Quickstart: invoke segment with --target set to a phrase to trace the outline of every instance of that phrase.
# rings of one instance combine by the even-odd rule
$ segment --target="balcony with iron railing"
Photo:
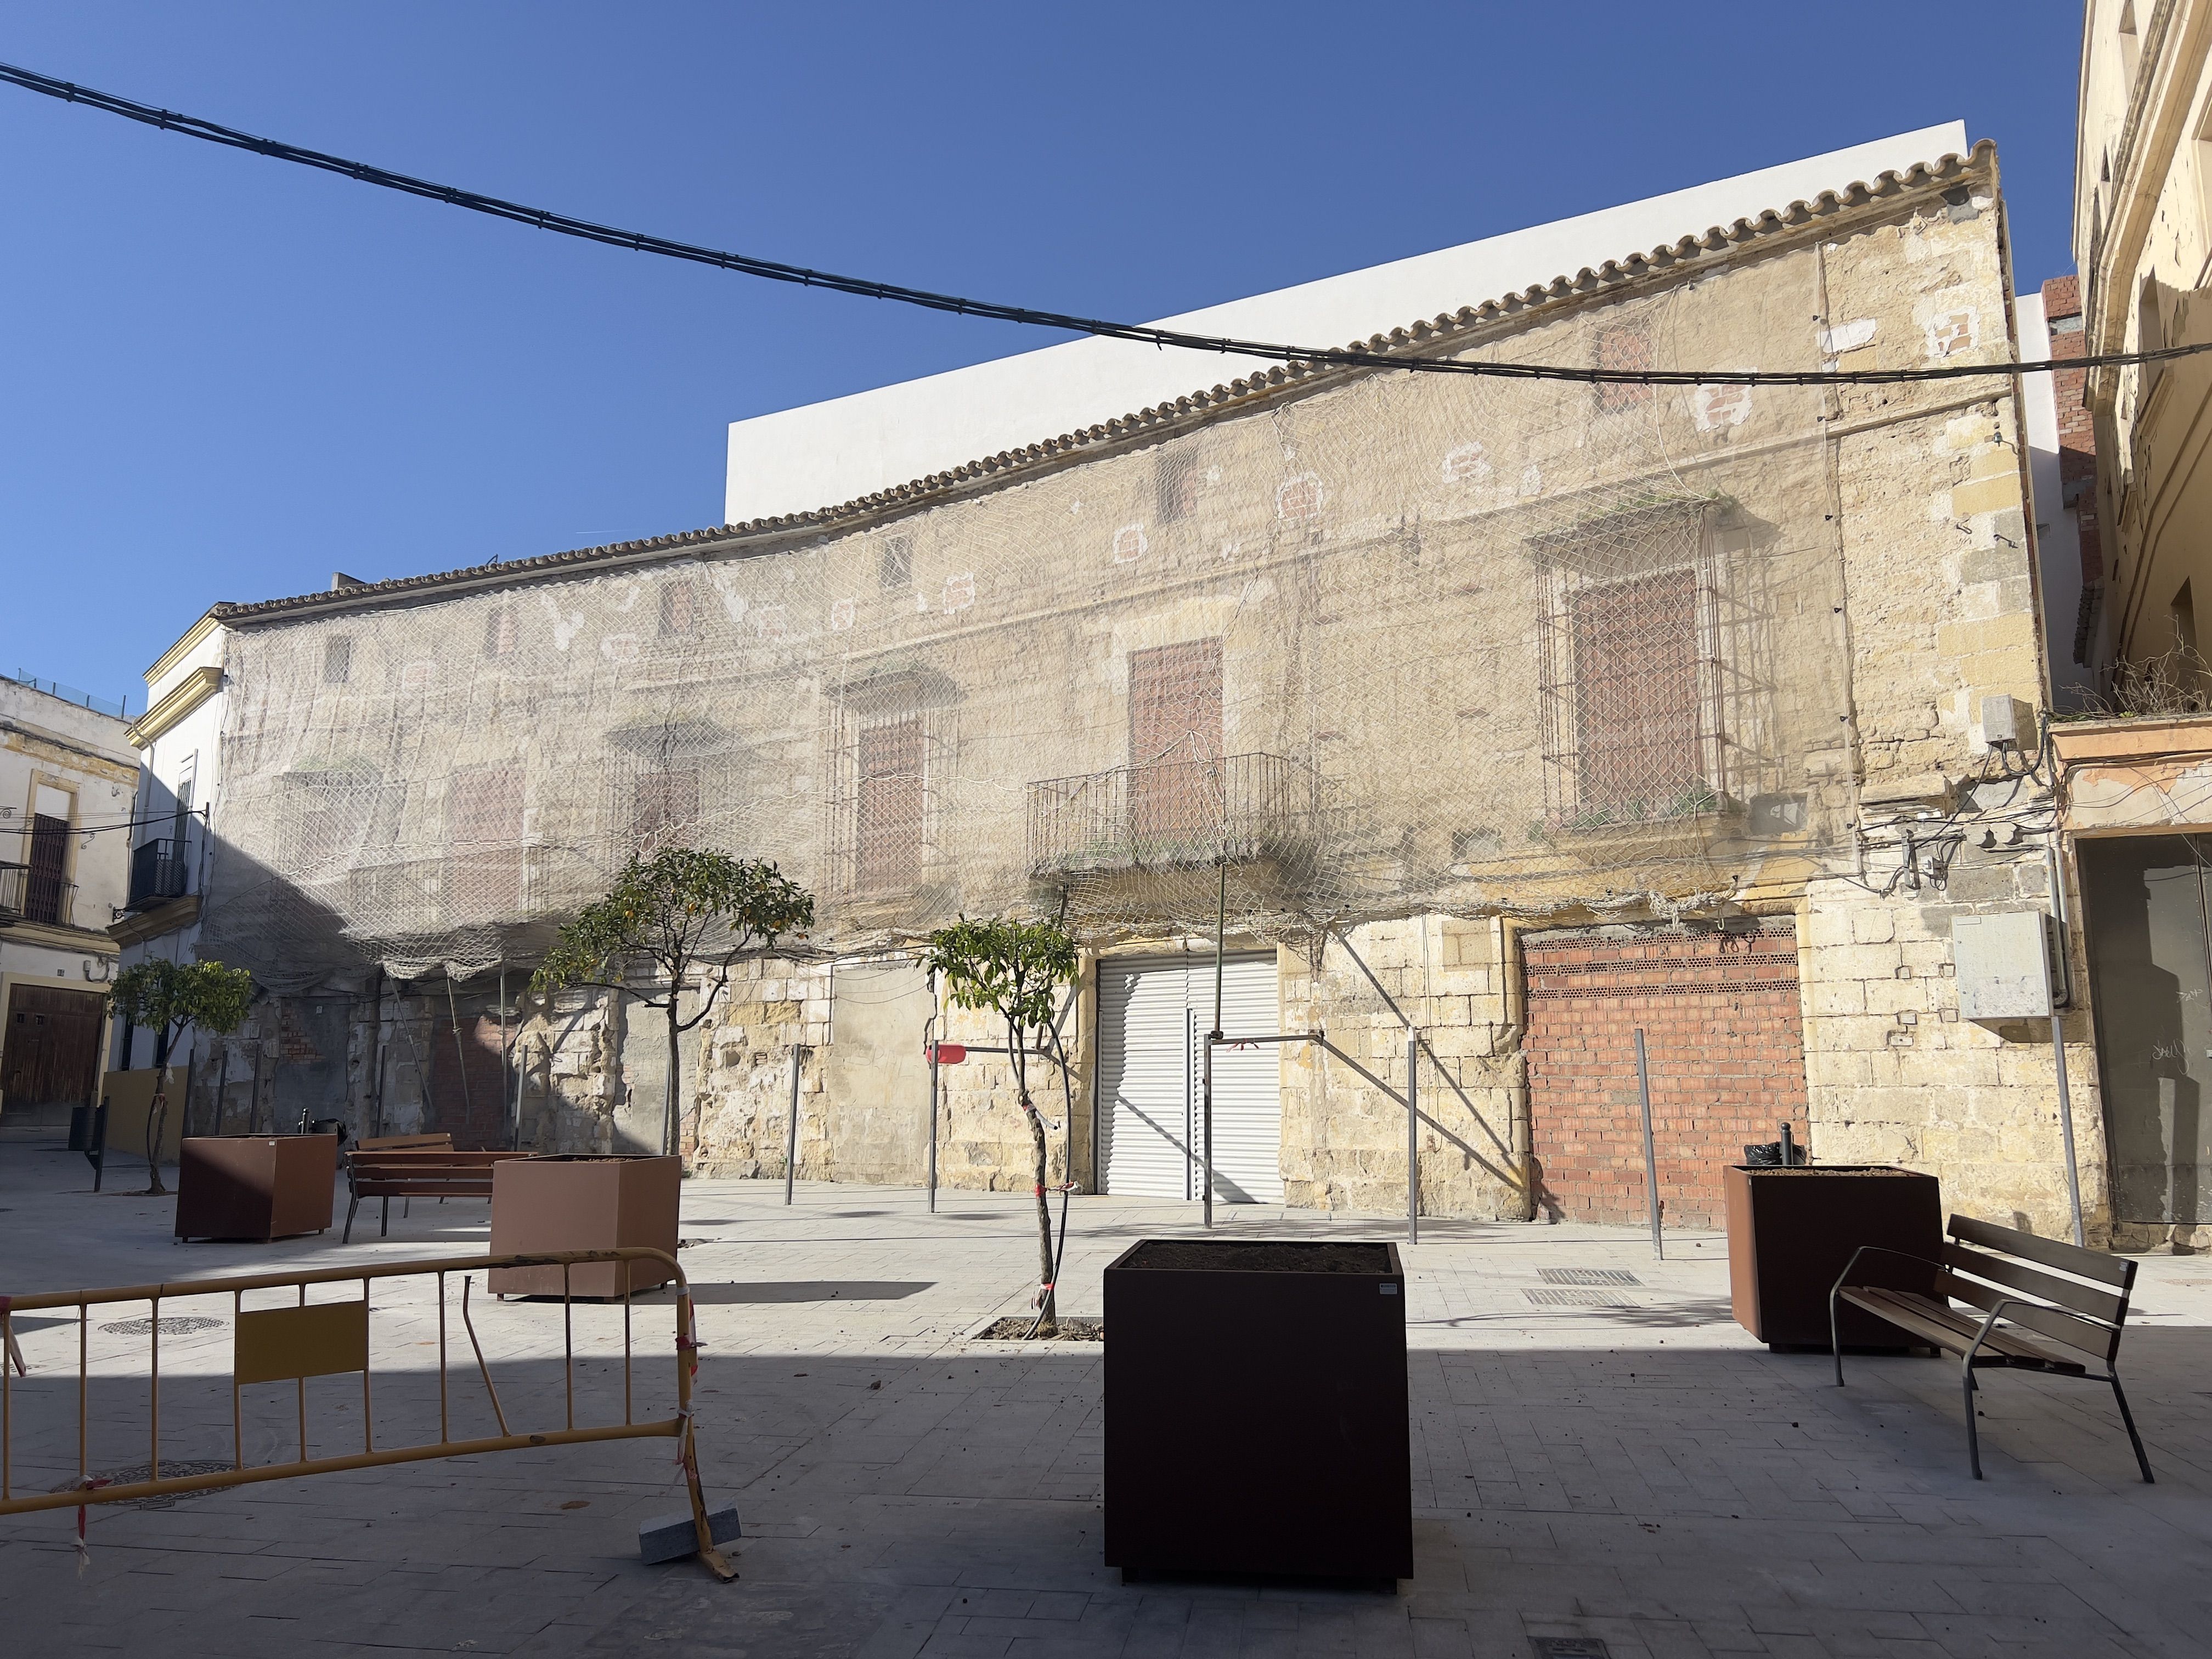
[[[0,919],[66,927],[71,925],[75,884],[47,872],[38,871],[22,863],[0,863]]]
[[[151,908],[185,895],[189,890],[189,869],[185,843],[181,838],[149,841],[134,850],[125,909],[133,912]]]
[[[1304,764],[1279,756],[1255,752],[1215,759],[1179,760],[1033,782],[1028,787],[1028,866],[1039,875],[1198,866],[1276,859],[1310,849],[1316,833],[1320,793],[1315,774]]]

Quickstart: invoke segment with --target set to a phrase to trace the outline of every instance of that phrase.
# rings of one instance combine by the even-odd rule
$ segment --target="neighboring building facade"
[[[314,1115],[571,1151],[654,1145],[665,1058],[658,1023],[601,994],[521,994],[555,928],[633,853],[680,841],[775,859],[820,896],[819,926],[784,959],[749,964],[684,1049],[687,1152],[732,1175],[781,1171],[793,1050],[800,1050],[802,1175],[916,1182],[931,1160],[949,1184],[1026,1188],[1030,1146],[996,1059],[945,1068],[933,1117],[924,1036],[999,1040],[973,1018],[939,1011],[913,947],[958,914],[1062,915],[1085,947],[1060,1027],[1068,1067],[1042,1067],[1057,1169],[1094,1190],[1193,1196],[1194,1095],[1218,986],[1227,1036],[1325,1031],[1329,1039],[1218,1053],[1215,1181],[1223,1199],[1386,1211],[1405,1201],[1408,1027],[1419,1048],[1420,1203],[1432,1213],[1637,1220],[1644,1208],[1630,1030],[1647,1031],[1666,1212],[1679,1224],[1717,1224],[1719,1166],[1785,1121],[1826,1159],[1903,1162],[1942,1174],[1954,1207],[2063,1232],[2068,1211],[2048,1030],[1960,1019],[1948,937],[1954,918],[2045,908],[2050,796],[2031,749],[2045,684],[2022,410],[2005,379],[1846,389],[1505,380],[1444,373],[1274,368],[847,501],[734,526],[212,611],[154,694],[197,663],[222,765],[196,950],[252,968],[266,995],[239,1038],[201,1049],[194,1097],[234,1127]],[[1986,147],[1804,197],[1373,337],[1410,356],[1643,370],[2008,362],[2015,345],[1995,155]],[[2084,1016],[2064,1044],[2090,1223],[2106,1226],[2105,1126]]]
[[[2087,987],[2095,1007],[2115,1238],[2136,1247],[2202,1248],[2212,1222],[2212,1130],[2203,1093],[2212,1079],[2212,1036],[2204,1011],[2212,993],[2205,834],[2212,823],[2212,686],[2206,683],[2198,608],[2212,588],[2212,470],[2203,457],[2203,421],[2212,391],[2212,357],[2059,373],[2055,411],[2062,420],[2089,419],[2097,484],[2094,506],[2075,493],[2086,596],[2075,642],[2084,666],[2094,672],[2099,718],[2059,724],[2051,733],[2066,855],[2079,874]],[[2195,0],[2092,0],[2085,10],[2074,240],[2080,279],[2078,333],[2054,335],[2055,356],[2106,356],[2212,340],[2204,294],[2212,276],[2212,7]],[[2063,319],[2065,295],[2051,293],[2051,316]],[[2053,657],[2063,655],[2054,616]]]
[[[106,985],[112,977],[117,949],[104,928],[124,899],[136,764],[120,716],[22,681],[0,678],[0,1125],[65,1121],[67,1109],[94,1100],[106,1024]]]
[[[2044,623],[2055,709],[2078,713],[2092,703],[2104,686],[2099,666],[2112,660],[2105,626],[2103,554],[2097,515],[2098,490],[2094,418],[2085,399],[2087,373],[2079,368],[2023,378],[2022,396],[2028,435]],[[2047,280],[2037,294],[2019,296],[2014,304],[2024,361],[2079,360],[2084,353],[2079,280],[2069,276]]]

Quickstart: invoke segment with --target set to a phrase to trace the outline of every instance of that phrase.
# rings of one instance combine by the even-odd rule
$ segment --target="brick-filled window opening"
[[[1157,464],[1156,489],[1158,515],[1161,522],[1172,522],[1188,518],[1195,510],[1204,473],[1195,456],[1186,453],[1171,452],[1160,454]]]
[[[350,636],[339,635],[328,639],[325,644],[323,659],[323,681],[328,684],[343,684],[350,681],[354,642]]]
[[[698,589],[695,582],[684,580],[669,584],[660,590],[659,626],[662,637],[689,637],[697,633]]]
[[[914,887],[921,878],[926,797],[927,743],[924,720],[917,715],[865,726],[858,734],[855,842],[855,877],[860,891],[871,894],[900,893]]]
[[[446,912],[450,918],[492,922],[514,917],[521,907],[523,879],[524,781],[520,769],[485,766],[453,774],[446,801],[448,854],[443,880]]]
[[[1727,738],[1723,729],[1724,634],[1719,569],[1703,506],[1689,503],[1624,514],[1553,540],[1539,552],[1548,566],[1539,667],[1548,829],[1570,830],[1684,819],[1718,809],[1728,792]]]
[[[1128,809],[1132,835],[1141,841],[1203,831],[1221,819],[1222,760],[1224,741],[1223,704],[1223,641],[1217,638],[1134,651],[1129,656],[1130,761]]]
[[[911,585],[913,575],[913,550],[911,538],[905,536],[892,536],[885,538],[878,544],[878,571],[879,587],[885,591],[902,589]]]
[[[1612,325],[1600,328],[1596,335],[1597,368],[1604,372],[1648,373],[1656,367],[1653,344],[1647,325],[1640,320]],[[1608,381],[1596,385],[1597,407],[1601,412],[1612,412],[1649,404],[1653,399],[1653,387],[1647,383]]]
[[[701,815],[701,774],[696,767],[672,767],[639,773],[633,778],[630,839],[637,855],[648,859],[670,848],[687,845]]]
[[[487,617],[484,642],[484,655],[489,658],[500,658],[514,653],[518,641],[518,621],[514,606],[503,605],[495,608]]]

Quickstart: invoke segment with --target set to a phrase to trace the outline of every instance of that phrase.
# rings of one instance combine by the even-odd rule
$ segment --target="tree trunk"
[[[680,1063],[680,1036],[678,1005],[681,981],[672,976],[667,1012],[667,1072],[664,1094],[663,1155],[674,1156],[678,1153],[678,1093]]]
[[[1048,1150],[1045,1126],[1030,1097],[1026,1073],[1026,1059],[1021,1030],[1009,1024],[1009,1047],[1021,1107],[1030,1130],[1035,1157],[1034,1192],[1039,1231],[1041,1269],[1040,1321],[1034,1334],[1042,1337],[1056,1335],[1056,1291],[1053,1233],[1047,1190]]]
[[[149,1195],[166,1195],[166,1189],[160,1173],[158,1155],[161,1139],[167,1115],[166,1070],[173,1037],[172,1028],[165,1023],[157,1034],[155,1060],[156,1079],[149,1113],[146,1152],[149,1174]]]

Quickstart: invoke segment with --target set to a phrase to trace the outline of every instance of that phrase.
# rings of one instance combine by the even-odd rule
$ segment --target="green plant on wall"
[[[1019,1106],[1030,1131],[1035,1160],[1034,1189],[1042,1264],[1038,1337],[1056,1334],[1055,1277],[1052,1228],[1047,1200],[1048,1145],[1044,1122],[1030,1096],[1026,1038],[1051,1027],[1056,991],[1077,977],[1077,951],[1073,938],[1060,922],[966,919],[930,934],[926,967],[940,979],[954,1006],[990,1012],[1005,1024]]]
[[[149,1195],[166,1193],[160,1173],[158,1151],[167,1114],[167,1069],[173,1042],[189,1024],[213,1036],[228,1036],[242,1024],[255,994],[250,972],[216,962],[179,963],[155,957],[119,972],[108,994],[114,1012],[132,1025],[147,1027],[155,1034],[155,1086],[148,1119],[146,1152],[149,1171]]]
[[[665,1013],[667,1060],[661,1140],[664,1155],[678,1152],[679,1036],[706,1018],[726,985],[730,969],[738,959],[769,951],[783,937],[801,933],[812,924],[814,898],[770,862],[741,860],[717,852],[670,847],[647,860],[633,854],[607,895],[587,906],[562,928],[558,944],[533,975],[532,989],[543,994],[580,985],[609,990]],[[682,994],[696,977],[702,981],[698,1007],[686,1018],[679,1008]]]

